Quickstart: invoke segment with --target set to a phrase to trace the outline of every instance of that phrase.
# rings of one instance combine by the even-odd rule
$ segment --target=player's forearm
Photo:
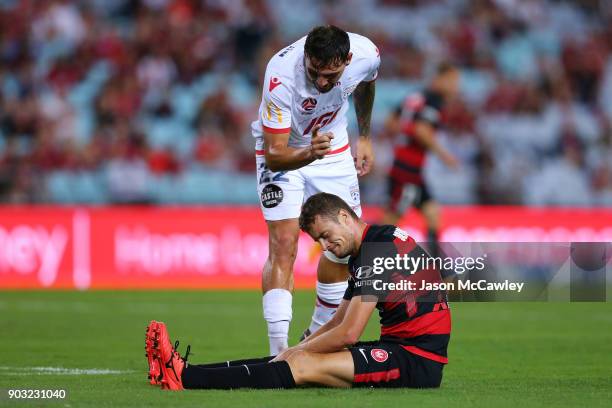
[[[370,129],[372,110],[375,97],[375,81],[370,81],[368,82],[361,82],[356,88],[353,94],[353,99],[357,120],[359,135],[361,136],[370,137]]]
[[[308,338],[306,342],[299,346],[306,351],[321,353],[327,353],[339,351],[357,342],[358,338],[355,334],[343,328],[341,325],[334,327],[312,339]]]
[[[337,319],[335,319],[335,314],[334,317],[327,322],[316,331],[310,335],[305,339],[301,342],[301,344],[313,340],[318,337],[339,325],[340,321]]]
[[[327,322],[316,331],[299,344],[312,340],[334,328],[341,324],[344,318],[350,300],[343,299],[338,307],[336,312],[328,322]]]
[[[434,130],[428,125],[417,125],[414,135],[417,140],[430,151],[437,155],[441,157],[449,154],[444,147],[442,147],[435,137]]]
[[[265,151],[266,166],[272,171],[285,171],[298,169],[307,165],[314,161],[315,159],[312,153],[311,147],[299,148],[286,147],[271,147]]]

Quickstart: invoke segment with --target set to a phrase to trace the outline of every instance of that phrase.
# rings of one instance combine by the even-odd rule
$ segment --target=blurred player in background
[[[439,143],[436,137],[436,130],[444,124],[443,109],[446,102],[458,94],[460,75],[459,69],[452,64],[442,63],[437,68],[435,76],[425,91],[408,96],[404,101],[389,117],[386,123],[387,131],[393,134],[401,134],[402,136],[394,151],[394,159],[389,176],[389,202],[382,220],[383,224],[397,225],[401,217],[409,207],[416,207],[424,216],[427,227],[427,237],[432,255],[437,256],[438,244],[438,233],[440,222],[440,211],[438,205],[430,194],[423,176],[423,171],[428,151],[436,154],[448,167],[456,169],[459,164],[456,158]]]
[[[274,356],[287,347],[289,326],[292,316],[293,267],[296,256],[299,231],[298,218],[302,204],[306,198],[321,191],[334,193],[346,201],[357,214],[361,214],[359,186],[357,176],[367,175],[373,164],[373,153],[370,136],[370,121],[375,92],[375,84],[380,60],[378,48],[366,37],[344,31],[334,26],[321,26],[313,29],[309,34],[275,54],[267,64],[258,119],[252,123],[252,133],[256,140],[256,154],[258,185],[261,207],[269,231],[269,255],[263,270],[263,313],[268,326],[270,354]],[[330,319],[337,309],[346,288],[347,258],[339,259],[327,250],[319,260],[316,286],[317,300],[311,324],[304,334],[313,332]],[[359,130],[355,159],[351,154],[347,129],[348,98],[352,93]]]

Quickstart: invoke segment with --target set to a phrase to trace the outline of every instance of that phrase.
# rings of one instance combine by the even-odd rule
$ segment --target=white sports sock
[[[328,284],[322,283],[317,281],[316,288],[317,299],[309,330],[312,334],[332,318],[336,311],[338,306],[341,302],[348,285],[346,281]]]
[[[270,351],[270,355],[278,355],[280,352],[288,347],[288,339],[289,325],[292,318],[292,294],[288,291],[284,289],[272,289],[265,293],[263,297],[263,310],[264,318],[267,323]]]

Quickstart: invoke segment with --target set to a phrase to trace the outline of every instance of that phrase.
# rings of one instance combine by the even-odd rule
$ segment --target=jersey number
[[[339,107],[336,111],[324,113],[324,114],[312,119],[310,123],[304,131],[303,134],[304,135],[308,134],[312,129],[314,126],[319,125],[322,127],[333,121],[335,118],[340,109]]]

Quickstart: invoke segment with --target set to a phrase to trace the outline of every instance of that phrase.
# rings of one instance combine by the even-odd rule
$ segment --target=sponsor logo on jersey
[[[360,280],[369,278],[375,275],[376,274],[374,271],[372,266],[360,266],[355,272],[355,278]]]
[[[408,233],[405,231],[399,228],[396,228],[394,231],[393,236],[401,240],[402,241],[406,241],[409,237]]]
[[[270,79],[269,88],[269,92],[272,92],[277,86],[281,84],[281,82],[279,78],[277,77],[273,77]]]
[[[274,184],[269,184],[262,189],[261,195],[261,199],[262,205],[266,208],[272,208],[278,206],[282,202],[284,197],[283,190],[278,186]]]
[[[314,98],[306,98],[302,103],[301,105],[304,110],[308,112],[312,111],[316,106],[317,104],[317,100]]]
[[[388,352],[382,349],[372,349],[370,353],[373,359],[378,362],[380,363],[385,362],[388,358]]]

